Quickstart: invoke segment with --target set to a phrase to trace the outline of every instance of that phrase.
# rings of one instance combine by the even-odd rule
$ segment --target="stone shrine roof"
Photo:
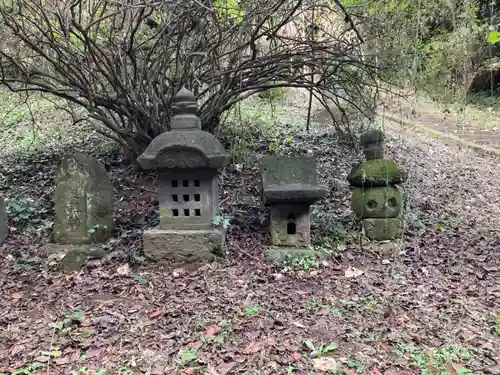
[[[176,130],[162,133],[153,140],[143,154],[139,156],[138,161],[142,168],[148,170],[166,168],[207,168],[216,169],[221,168],[228,164],[229,160],[229,155],[225,150],[221,143],[211,134],[202,130],[195,131],[191,130],[183,131]]]
[[[311,204],[325,196],[328,191],[317,184],[316,159],[310,156],[300,156],[296,157],[288,156],[265,156],[260,163],[260,169],[262,180],[262,197],[264,205],[283,204]]]
[[[156,169],[182,169],[205,168],[218,169],[228,164],[230,157],[218,139],[208,132],[201,130],[200,125],[200,120],[197,115],[197,103],[194,94],[183,87],[175,97],[172,106],[173,117],[170,124],[171,131],[165,132],[154,138],[142,155],[137,159],[142,168],[147,170]]]

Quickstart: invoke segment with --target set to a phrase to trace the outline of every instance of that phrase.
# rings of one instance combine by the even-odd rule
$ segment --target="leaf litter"
[[[150,177],[122,166],[115,155],[103,157],[117,188],[118,206],[115,220],[119,229],[108,250],[115,256],[95,268],[84,268],[80,273],[64,274],[56,267],[49,267],[41,250],[49,239],[42,235],[15,227],[2,248],[0,284],[4,298],[0,300],[0,370],[24,369],[42,356],[50,362],[50,374],[67,374],[80,368],[105,369],[112,373],[125,366],[133,373],[170,374],[182,373],[186,369],[220,374],[247,373],[252,371],[285,373],[292,366],[296,373],[307,373],[312,368],[325,373],[338,369],[353,372],[341,359],[355,356],[373,375],[386,374],[418,373],[413,352],[398,353],[397,348],[440,348],[447,345],[465,348],[475,355],[462,363],[452,362],[446,366],[457,371],[464,366],[476,372],[499,367],[498,340],[491,325],[491,314],[499,312],[500,268],[498,223],[500,219],[500,178],[496,159],[478,157],[411,133],[403,142],[392,138],[387,153],[409,171],[409,180],[403,187],[411,198],[404,240],[399,247],[361,243],[356,239],[346,241],[318,273],[284,272],[263,261],[262,250],[266,242],[266,215],[260,205],[257,169],[248,165],[238,171],[225,170],[221,177],[223,210],[233,216],[228,235],[229,253],[225,261],[191,270],[180,269],[169,272],[142,260],[141,231],[157,224],[156,201],[140,189]],[[334,188],[320,204],[322,210],[315,218],[314,239],[322,242],[323,223],[344,222],[347,229],[356,233],[357,227],[344,220],[350,211],[346,174],[359,158],[358,152],[340,147],[332,136],[298,135],[288,151],[299,155],[309,149],[318,155],[321,183]],[[5,193],[10,198],[24,193],[46,207],[50,219],[53,179],[57,164],[51,153],[40,153],[37,164],[23,163],[12,156],[2,167],[1,173],[17,184],[7,186]],[[308,339],[318,348],[337,343],[336,351],[314,357],[301,344]],[[242,306],[259,306],[259,315],[239,316]],[[44,354],[56,350],[62,354],[57,359]],[[184,353],[190,364],[185,367],[178,353]],[[84,316],[77,321],[67,321],[67,316]],[[246,199],[241,199],[241,186],[246,187]]]

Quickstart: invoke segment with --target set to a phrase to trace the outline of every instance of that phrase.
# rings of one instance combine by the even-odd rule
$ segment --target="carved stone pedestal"
[[[224,231],[219,229],[213,228],[214,229],[196,230],[175,230],[153,229],[145,231],[143,235],[144,251],[147,257],[160,263],[174,267],[181,265],[187,264],[211,262],[218,257],[223,256],[223,251],[225,235]]]

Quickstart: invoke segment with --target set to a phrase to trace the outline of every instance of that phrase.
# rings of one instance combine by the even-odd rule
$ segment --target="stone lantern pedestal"
[[[158,227],[144,232],[143,238],[145,255],[153,260],[174,265],[210,261],[221,255],[225,237],[224,231],[212,225],[213,217],[218,214],[218,192],[217,177],[218,169],[224,167],[229,161],[229,156],[219,141],[211,134],[200,129],[200,121],[196,114],[197,106],[195,95],[183,88],[176,96],[172,107],[174,115],[171,124],[171,131],[162,133],[154,139],[138,160],[142,168],[148,170],[155,169],[158,173],[160,223]]]
[[[313,157],[305,156],[300,157],[278,156],[265,156],[260,163],[260,170],[262,181],[262,198],[264,205],[269,207],[270,213],[270,229],[272,248],[267,251],[267,256],[276,260],[281,260],[288,254],[300,253],[302,251],[310,252],[310,229],[311,225],[310,214],[310,206],[318,200],[324,197],[327,191],[318,185],[316,173],[316,161]]]
[[[366,237],[370,239],[379,241],[395,239],[401,236],[401,222],[400,215],[402,207],[402,195],[397,186],[405,180],[406,175],[394,161],[383,158],[384,134],[377,130],[371,130],[362,135],[361,142],[366,159],[353,168],[348,177],[348,181],[353,189],[352,193],[351,206],[357,217],[361,219]]]

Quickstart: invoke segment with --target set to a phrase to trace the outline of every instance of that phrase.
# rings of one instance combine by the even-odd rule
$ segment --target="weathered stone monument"
[[[224,167],[229,161],[229,155],[218,140],[210,133],[201,130],[200,120],[197,116],[197,103],[194,94],[183,87],[176,95],[172,107],[173,115],[170,126],[171,131],[162,133],[153,140],[143,154],[137,160],[144,170],[157,170],[158,176],[160,222],[158,227],[144,232],[143,238],[145,255],[154,260],[171,265],[175,265],[210,261],[221,254],[226,234],[222,228],[214,228],[213,219],[218,213],[218,188],[217,179],[218,169]]]
[[[104,167],[93,157],[80,153],[75,153],[62,159],[59,173],[56,177],[56,186],[53,197],[55,214],[53,241],[59,244],[53,246],[51,252],[58,252],[62,249],[66,253],[61,263],[64,270],[68,272],[77,270],[86,263],[92,244],[105,243],[110,237],[114,225],[113,218],[114,208],[113,185],[108,176]]]
[[[0,245],[4,242],[7,236],[8,232],[8,220],[6,211],[6,207],[4,198],[0,197]]]
[[[395,162],[384,158],[384,134],[379,130],[370,130],[361,136],[361,142],[366,160],[361,162],[353,168],[348,177],[349,184],[353,187],[351,205],[356,216],[362,220],[365,235],[370,239],[380,241],[394,239],[401,236],[401,221],[400,216],[402,205],[402,195],[396,185],[404,182],[406,175]]]
[[[53,241],[63,244],[87,244],[103,242],[109,239],[113,226],[114,201],[113,196],[113,186],[103,166],[93,157],[80,153],[75,153],[62,160],[60,170],[56,178],[56,187],[53,195],[55,214]]]
[[[318,200],[324,197],[327,191],[318,185],[316,171],[316,159],[311,156],[301,156],[297,157],[285,156],[265,156],[260,162],[260,170],[262,181],[262,200],[265,206],[269,206],[270,214],[270,225],[271,241],[274,248],[269,249],[265,255],[276,260],[297,251],[306,249],[310,244],[310,229],[311,225],[310,214],[310,206]]]

